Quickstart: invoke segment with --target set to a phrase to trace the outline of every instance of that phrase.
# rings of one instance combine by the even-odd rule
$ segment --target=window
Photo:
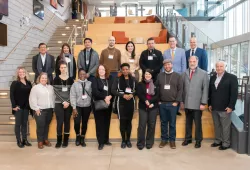
[[[248,56],[248,52],[249,42],[243,42],[245,43],[241,43],[241,47],[240,52],[241,50],[240,63],[240,78],[244,77],[242,76],[247,76],[249,75]]]
[[[238,64],[238,45],[236,44],[231,46],[231,50],[230,57],[231,57],[230,66],[231,70],[230,68],[231,71],[230,72],[235,75],[237,76]]]

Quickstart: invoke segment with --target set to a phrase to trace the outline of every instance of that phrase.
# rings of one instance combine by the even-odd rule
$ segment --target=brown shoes
[[[176,149],[175,141],[170,141],[170,148],[172,149]]]
[[[44,148],[43,143],[44,142],[38,142],[38,147],[39,149],[43,149]]]
[[[165,141],[161,141],[160,146],[159,144],[159,148],[162,148],[166,146],[168,142]]]
[[[43,143],[45,146],[50,147],[52,146],[50,142],[47,140],[46,139]]]

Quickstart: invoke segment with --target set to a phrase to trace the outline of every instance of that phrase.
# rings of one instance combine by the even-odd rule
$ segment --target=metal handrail
[[[56,15],[57,12],[60,16],[63,16],[67,11],[70,7],[72,5],[70,5],[63,11],[65,12],[61,13],[57,11],[55,11],[53,15],[44,27],[43,29],[39,28],[35,26],[31,26],[28,30],[18,42],[12,49],[4,59],[0,59],[0,64],[1,64],[5,61],[6,61],[9,56],[14,52],[19,44],[25,39],[26,39],[27,34],[33,29],[35,29],[41,32],[43,32],[52,21]]]

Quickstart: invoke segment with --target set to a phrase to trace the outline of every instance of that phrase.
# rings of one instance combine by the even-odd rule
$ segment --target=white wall
[[[9,0],[9,16],[3,16],[3,18],[0,22],[7,24],[8,28],[8,46],[4,47],[0,47],[0,60],[6,57],[15,46],[22,38],[28,32],[26,38],[17,46],[15,51],[7,58],[7,60],[2,63],[0,62],[0,88],[9,88],[9,82],[12,78],[15,73],[15,69],[23,63],[25,59],[30,53],[33,49],[37,47],[40,42],[44,42],[47,43],[55,31],[57,27],[65,25],[65,19],[69,18],[70,14],[70,10],[64,13],[65,9],[69,6],[70,2],[69,0],[65,0],[65,4],[62,8],[58,3],[58,11],[62,14],[63,12],[65,16],[59,17],[58,13],[53,19],[52,22],[49,22],[53,16],[55,9],[49,4],[49,0],[44,0],[39,2],[44,3],[45,15],[44,21],[33,15],[33,0]],[[30,26],[24,26],[20,27],[20,20],[22,15],[26,16],[31,15],[31,22]],[[28,31],[31,26],[35,26],[40,29],[44,29],[42,32],[36,29],[32,29],[29,33]],[[46,28],[44,27],[48,24]]]

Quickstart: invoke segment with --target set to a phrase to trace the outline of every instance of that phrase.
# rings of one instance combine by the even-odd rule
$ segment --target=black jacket
[[[56,60],[55,66],[55,70],[56,76],[59,76],[61,73],[59,69],[59,65],[60,57],[59,55]],[[76,64],[75,57],[73,57],[73,77],[70,78],[73,78],[75,81],[76,77]]]
[[[137,95],[139,99],[139,109],[146,110],[146,105],[145,101],[147,100],[146,97],[146,84],[143,80],[142,82],[139,82],[137,86]],[[154,108],[158,107],[159,95],[159,88],[155,86],[155,94],[149,101],[150,104],[154,104],[154,105],[153,109]]]
[[[215,83],[217,76],[217,74],[211,77],[209,85],[209,96],[208,105],[211,106],[212,106],[212,110],[221,111],[226,111],[224,110],[228,107],[232,109],[233,110],[235,110],[235,105],[237,100],[238,92],[238,81],[236,76],[232,74],[225,72],[216,90]]]

